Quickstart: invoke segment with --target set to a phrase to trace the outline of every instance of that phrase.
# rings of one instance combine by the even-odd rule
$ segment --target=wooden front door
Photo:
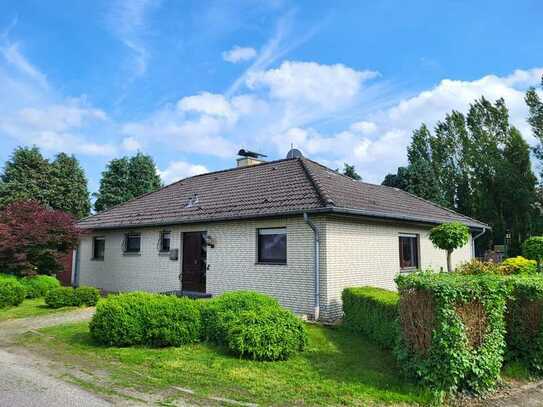
[[[206,291],[206,275],[207,247],[205,242],[206,232],[185,232],[183,235],[182,272],[182,291],[189,291],[205,293]]]

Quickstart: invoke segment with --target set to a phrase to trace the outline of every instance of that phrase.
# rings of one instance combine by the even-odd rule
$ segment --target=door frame
[[[202,238],[202,247],[204,246],[206,241],[205,237],[207,234],[206,230],[190,230],[181,232],[181,236],[180,260],[180,268],[179,281],[181,292],[195,292],[191,290],[184,290],[183,287],[184,263],[185,234],[192,233],[190,234],[199,233]],[[203,268],[203,284],[204,288],[201,293],[203,294],[207,293],[207,275],[206,277],[207,269],[207,247],[205,253],[205,260]]]

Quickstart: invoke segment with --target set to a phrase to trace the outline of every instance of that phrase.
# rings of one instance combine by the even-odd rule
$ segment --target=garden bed
[[[267,405],[346,405],[391,404],[428,404],[431,396],[419,387],[405,382],[392,355],[345,329],[308,325],[309,341],[306,350],[286,361],[260,362],[238,358],[227,353],[223,348],[206,343],[156,349],[145,347],[117,348],[97,345],[91,338],[87,323],[54,326],[40,330],[44,335],[26,335],[20,338],[21,344],[55,360],[87,370],[107,371],[107,378],[112,389],[134,389],[151,393],[165,392],[174,387],[193,389],[197,398],[213,396]]]

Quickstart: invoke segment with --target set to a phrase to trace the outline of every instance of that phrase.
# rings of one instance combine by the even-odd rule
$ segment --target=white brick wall
[[[154,292],[161,292],[180,289],[179,277],[182,263],[182,232],[195,231],[205,231],[215,239],[215,248],[208,248],[207,292],[216,295],[228,291],[244,289],[254,290],[274,296],[285,306],[300,314],[313,315],[314,301],[313,233],[301,216],[278,219],[235,221],[193,225],[180,225],[167,228],[148,228],[137,230],[142,234],[141,255],[123,255],[121,247],[125,231],[103,232],[85,237],[80,244],[80,284],[94,286],[110,291],[129,291],[142,290]],[[338,318],[341,314],[341,292],[345,287],[367,285],[395,289],[394,278],[399,272],[399,257],[398,234],[404,232],[420,234],[421,267],[446,267],[446,253],[434,248],[428,238],[429,228],[406,226],[396,224],[321,216],[312,218],[321,230],[321,314],[323,318]],[[287,227],[287,265],[266,265],[256,264],[256,229],[268,227]],[[157,246],[160,232],[165,229],[171,230],[171,249],[179,248],[179,260],[173,261],[166,255],[159,254]],[[104,262],[92,260],[92,236],[105,236],[106,245]],[[471,258],[470,243],[453,254],[453,264]]]
[[[399,254],[399,233],[413,233],[419,235],[420,249],[420,265],[422,269],[431,268],[438,271],[441,267],[446,271],[446,252],[435,248],[429,239],[430,228],[420,227],[405,224],[363,221],[352,218],[336,218],[327,218],[326,227],[326,281],[327,291],[325,300],[327,307],[325,312],[329,318],[336,318],[341,316],[341,294],[344,288],[356,286],[374,286],[392,290],[396,289],[394,278],[400,273]],[[453,266],[471,259],[471,236],[470,241],[463,247],[453,252],[452,259]]]
[[[84,238],[80,245],[80,285],[91,285],[110,291],[129,291],[142,290],[156,292],[161,292],[180,289],[179,275],[181,271],[182,259],[182,232],[193,231],[205,231],[215,239],[215,248],[208,248],[207,292],[215,295],[228,291],[245,289],[254,290],[274,296],[285,306],[300,314],[312,314],[314,285],[313,280],[313,232],[301,217],[263,220],[236,221],[195,225],[184,225],[165,228],[172,231],[171,249],[179,248],[179,261],[169,260],[168,256],[159,255],[157,245],[159,235],[163,228],[149,228],[138,230],[142,236],[141,255],[123,255],[121,246],[125,231],[98,233]],[[256,229],[269,227],[287,227],[287,265],[268,265],[256,264]],[[106,242],[104,261],[92,261],[92,236],[105,236]]]

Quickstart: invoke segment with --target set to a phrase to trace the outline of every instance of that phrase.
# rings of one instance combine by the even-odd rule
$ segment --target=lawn
[[[26,299],[19,306],[0,309],[0,322],[5,320],[23,318],[68,311],[77,308],[75,307],[65,307],[57,309],[48,308],[43,298],[39,298],[35,299]]]
[[[40,331],[45,335],[26,335],[20,338],[22,344],[71,366],[75,365],[87,371],[97,370],[106,371],[112,388],[121,389],[125,388],[152,393],[166,391],[172,386],[192,389],[197,397],[215,396],[267,405],[355,405],[382,404],[427,404],[430,400],[430,395],[414,385],[405,382],[392,355],[381,350],[365,340],[342,329],[308,325],[310,340],[308,350],[287,361],[277,362],[257,362],[239,359],[228,354],[221,348],[208,344],[201,344],[172,348],[154,349],[142,347],[116,348],[95,345],[90,336],[87,323],[78,323],[45,328]],[[87,383],[87,387],[92,387],[92,383]]]

